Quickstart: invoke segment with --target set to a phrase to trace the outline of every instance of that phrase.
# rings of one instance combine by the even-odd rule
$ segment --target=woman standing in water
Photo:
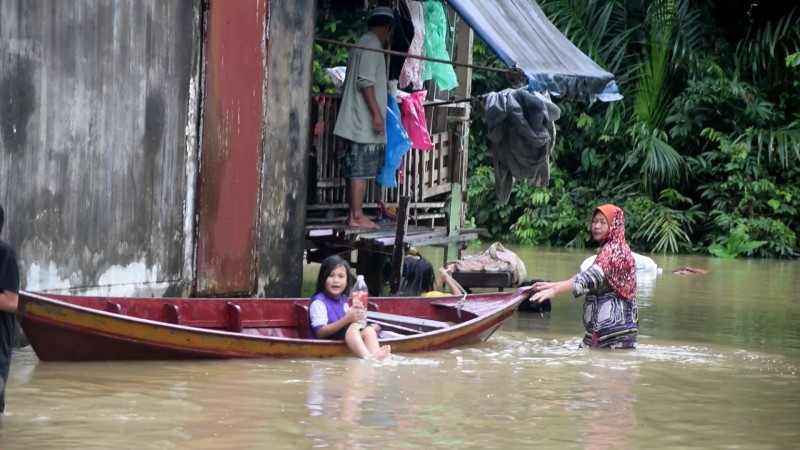
[[[584,295],[583,318],[586,331],[581,346],[588,347],[615,348],[635,348],[638,331],[638,309],[636,299],[636,265],[625,238],[624,217],[623,211],[615,205],[607,204],[595,209],[592,219],[591,228],[592,237],[602,245],[593,265],[584,272],[579,273],[570,279],[558,282],[542,282],[532,285],[537,292],[532,296],[530,301],[541,302],[554,296],[558,293],[572,292],[575,297]]]

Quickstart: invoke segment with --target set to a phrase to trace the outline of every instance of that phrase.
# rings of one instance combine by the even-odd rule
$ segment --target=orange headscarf
[[[625,239],[624,214],[621,208],[607,203],[595,209],[593,215],[600,212],[605,216],[609,224],[609,230],[603,241],[602,246],[594,262],[600,266],[613,290],[621,298],[625,300],[631,300],[635,297],[637,288],[636,275],[636,265],[628,245]]]

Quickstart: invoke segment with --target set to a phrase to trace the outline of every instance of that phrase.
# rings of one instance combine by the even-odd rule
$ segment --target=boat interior
[[[74,305],[137,319],[141,319],[190,327],[262,336],[308,339],[312,339],[307,299],[201,298],[186,299],[168,298],[143,298],[85,297],[50,295],[47,296]],[[479,316],[480,312],[461,307],[458,297],[424,298],[393,298],[387,297],[368,302],[368,322],[380,325],[381,329],[395,336],[409,336],[443,329]]]

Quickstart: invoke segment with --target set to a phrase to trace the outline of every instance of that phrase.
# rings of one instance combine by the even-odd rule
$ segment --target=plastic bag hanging
[[[394,188],[398,186],[395,174],[401,163],[403,155],[412,148],[412,142],[402,124],[400,117],[400,110],[396,100],[390,93],[388,96],[386,120],[386,132],[387,140],[385,152],[385,161],[382,169],[376,178],[376,181],[383,186],[389,188]]]
[[[447,43],[448,25],[444,7],[440,2],[423,2],[426,31],[425,32],[424,43],[425,55],[433,58],[447,60],[451,59],[447,49]],[[425,61],[424,65],[425,69],[422,77],[423,81],[434,79],[441,90],[451,90],[458,86],[457,77],[452,65],[437,62]]]
[[[416,91],[403,98],[401,109],[402,111],[402,124],[408,134],[415,149],[430,150],[434,147],[427,128],[427,121],[424,108],[422,101],[427,96],[427,91]]]

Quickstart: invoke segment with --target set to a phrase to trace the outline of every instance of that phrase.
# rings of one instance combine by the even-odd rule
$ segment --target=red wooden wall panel
[[[199,295],[231,295],[252,293],[256,286],[258,235],[259,170],[261,158],[263,95],[265,80],[264,62],[266,49],[264,43],[265,22],[270,0],[213,0],[208,3],[203,104],[203,119],[201,161],[197,198],[197,266],[195,293]]]

